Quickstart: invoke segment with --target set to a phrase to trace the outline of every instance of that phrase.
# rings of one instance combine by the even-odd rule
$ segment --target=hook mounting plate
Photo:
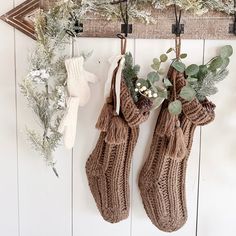
[[[74,26],[74,30],[76,34],[82,33],[83,31],[83,23],[80,23],[76,22]]]
[[[236,21],[234,24],[230,24],[229,27],[229,33],[232,34],[236,35]]]
[[[184,34],[184,24],[180,24],[178,25],[176,24],[172,24],[172,34],[177,34],[175,35],[180,36],[182,34]]]
[[[132,34],[133,30],[133,25],[131,24],[121,24],[121,33],[127,34],[125,33],[129,34]]]

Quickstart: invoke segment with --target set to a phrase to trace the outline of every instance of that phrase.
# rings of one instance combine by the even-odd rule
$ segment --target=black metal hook
[[[127,37],[129,33],[130,35],[132,32],[132,24],[129,24],[129,20],[128,7],[128,0],[119,0],[111,2],[112,5],[119,4],[120,6],[120,11],[123,22],[123,24],[121,26],[121,33],[124,33],[126,38]],[[126,3],[125,5],[125,9],[124,11],[123,4],[121,3]]]
[[[178,5],[174,4],[175,13],[175,17],[176,23],[172,25],[172,33],[174,34],[178,37],[182,34],[184,33],[184,24],[181,24],[182,10],[179,11],[179,15],[178,17],[177,6]]]
[[[234,23],[232,24],[230,24],[229,29],[229,33],[236,35],[236,0],[234,0]]]
[[[72,37],[76,37],[80,34],[78,33],[82,33],[83,31],[83,24],[79,22],[78,18],[74,12],[70,12],[70,17],[69,19],[71,23],[72,21],[73,26],[73,30],[66,29],[66,33]]]

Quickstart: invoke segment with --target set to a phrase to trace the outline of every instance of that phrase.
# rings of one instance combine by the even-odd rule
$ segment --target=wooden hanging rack
[[[129,38],[154,39],[172,39],[176,36],[173,34],[174,26],[176,20],[173,14],[173,9],[159,10],[151,9],[147,9],[152,15],[156,22],[155,24],[145,24],[138,22],[129,22],[128,26],[123,23],[125,22],[108,21],[98,16],[94,16],[93,14],[88,15],[87,19],[83,21],[83,32],[79,33],[79,37],[103,37],[112,38],[121,32],[121,24],[123,24],[123,30],[129,30]],[[195,16],[188,12],[182,12],[181,28],[184,24],[184,34],[182,31],[182,39],[236,39],[236,14],[230,16],[224,13],[216,12],[210,12],[201,16]],[[51,4],[57,0],[38,0],[38,4],[34,4],[36,0],[27,0],[21,7],[23,14],[20,14],[14,9],[1,17],[3,20],[17,28],[31,37],[35,39],[34,33],[34,29],[28,17],[28,12],[25,11],[25,3],[32,2],[29,13],[31,13],[31,8],[36,11],[39,6],[46,9],[48,8],[48,1]],[[126,28],[131,26],[133,28]],[[130,33],[132,29],[132,35]]]

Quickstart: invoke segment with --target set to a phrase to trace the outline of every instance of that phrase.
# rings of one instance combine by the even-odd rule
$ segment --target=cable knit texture
[[[180,127],[182,129],[184,137],[184,141],[186,145],[187,153],[183,159],[179,158],[175,159],[169,157],[166,153],[167,148],[170,138],[170,134],[168,132],[160,133],[164,126],[169,122],[166,114],[169,102],[165,101],[162,106],[160,114],[157,121],[149,155],[141,171],[139,179],[139,186],[144,206],[147,214],[154,225],[163,231],[172,232],[181,228],[185,223],[187,219],[187,214],[185,192],[185,182],[187,162],[191,150],[195,128],[199,125],[205,125],[213,121],[215,116],[214,111],[215,106],[211,102],[205,101],[201,103],[196,99],[190,102],[185,101],[178,97],[183,103],[183,111],[179,117]],[[184,75],[178,72],[176,79],[176,90],[178,95],[182,87],[185,86],[186,82]],[[173,81],[173,68],[170,68],[169,79]],[[171,91],[171,96],[173,95],[173,91]]]
[[[107,101],[108,104],[105,104],[96,127],[102,131],[96,146],[89,158],[86,164],[86,168],[87,176],[90,188],[99,210],[103,218],[110,223],[116,223],[127,218],[129,214],[130,204],[130,199],[129,180],[131,161],[132,156],[139,134],[139,124],[147,120],[150,112],[144,112],[138,109],[132,98],[123,78],[122,77],[121,86],[121,110],[119,116],[112,117],[112,111],[116,110],[111,106],[115,103],[111,92],[111,97]],[[114,129],[111,135],[110,133],[109,135],[110,129]],[[122,140],[116,137],[122,135]],[[109,124],[106,122],[110,121]],[[115,136],[111,138],[110,136]]]

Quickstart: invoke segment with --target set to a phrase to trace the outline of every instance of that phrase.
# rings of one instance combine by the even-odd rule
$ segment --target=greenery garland
[[[164,9],[174,4],[178,6],[183,10],[192,12],[198,15],[202,15],[210,11],[217,11],[224,12],[228,14],[234,13],[234,0],[129,0],[129,16],[134,19],[138,19],[144,21],[148,23],[152,21],[151,17],[150,12],[147,12],[147,8],[151,7],[155,9]],[[121,18],[119,6],[110,4],[112,2],[109,0],[77,0],[76,2],[80,4],[83,8],[83,12],[96,12],[110,19],[113,17]]]
[[[57,131],[66,107],[66,97],[67,97],[65,85],[66,75],[67,77],[64,61],[66,57],[64,50],[66,46],[70,41],[70,36],[66,34],[66,30],[73,30],[73,29],[70,19],[70,14],[74,9],[76,5],[69,3],[65,3],[52,8],[47,12],[41,11],[37,17],[35,26],[37,37],[37,44],[35,49],[30,58],[30,70],[27,77],[25,78],[20,86],[22,94],[27,98],[28,104],[35,114],[39,125],[39,129],[35,130],[27,128],[28,137],[33,146],[34,149],[40,153],[48,165],[52,167],[56,175],[58,175],[55,166],[55,161],[53,157],[53,153],[61,142],[61,134]]]
[[[230,14],[234,12],[234,1],[232,0],[147,0],[147,2],[151,2],[155,8],[162,9],[174,4],[178,5],[182,9],[187,11],[191,11],[199,15],[201,15],[209,11],[210,10],[225,12],[225,13]]]
[[[205,64],[201,65],[192,64],[188,66],[185,65],[182,60],[186,58],[188,54],[184,53],[180,54],[179,58],[175,58],[171,59],[171,66],[181,73],[184,73],[186,80],[186,86],[183,87],[180,92],[180,97],[187,101],[191,101],[196,98],[201,102],[205,100],[210,96],[215,95],[218,91],[216,85],[223,80],[228,76],[228,70],[227,68],[230,62],[230,58],[233,54],[233,49],[231,45],[226,45],[220,49],[219,54],[211,59],[210,61]],[[158,58],[154,58],[152,66],[154,72],[149,73],[147,80],[141,79],[137,81],[136,86],[136,90],[142,93],[147,96],[149,94],[148,90],[153,89],[153,84],[162,82],[164,86],[164,90],[161,91],[156,90],[157,96],[160,97],[168,98],[168,94],[165,92],[169,87],[173,87],[167,76],[165,71],[161,70],[161,65],[168,62],[169,54],[173,52],[176,54],[175,48],[171,48],[165,53],[167,54],[163,54]],[[169,112],[173,115],[179,115],[182,111],[182,103],[178,99],[170,103],[169,108]],[[167,94],[163,95],[163,91]],[[162,74],[162,80],[160,78]]]
[[[62,135],[58,131],[58,127],[65,112],[67,95],[65,82],[67,75],[64,62],[67,57],[65,53],[65,48],[71,40],[71,36],[77,33],[74,28],[76,21],[83,21],[89,13],[97,14],[109,20],[116,18],[117,19],[122,19],[119,6],[110,4],[110,0],[70,0],[59,2],[47,11],[41,11],[36,18],[35,26],[37,37],[37,42],[36,47],[30,58],[30,67],[28,75],[23,81],[20,86],[22,94],[26,97],[28,104],[35,114],[40,128],[35,130],[27,128],[28,137],[34,149],[40,153],[50,167],[51,166],[57,176],[58,176],[55,166],[55,160],[53,157],[53,153],[61,142]],[[148,97],[153,103],[153,109],[157,108],[168,95],[167,90],[172,85],[166,77],[161,65],[168,60],[168,54],[172,49],[166,54],[162,54],[159,58],[154,58],[152,66],[153,71],[149,73],[146,79],[137,78],[140,67],[133,64],[132,54],[126,54],[126,63],[123,72],[125,75],[127,84],[130,90],[135,102],[137,102],[140,95]],[[173,65],[179,70],[184,70],[189,75],[188,82],[188,87],[184,88],[180,95],[185,99],[191,99],[196,96],[199,100],[203,100],[207,96],[217,92],[214,84],[226,76],[227,73],[226,68],[228,64],[231,51],[229,46],[221,51],[221,57],[217,57],[204,66],[191,65],[187,69],[182,62],[174,60]],[[154,22],[150,12],[145,10],[147,6],[152,6],[155,8],[162,9],[175,3],[185,10],[190,10],[198,14],[202,14],[209,10],[223,11],[227,13],[232,13],[233,9],[233,1],[205,0],[207,1],[186,0],[178,1],[166,0],[130,0],[128,7],[129,15],[131,19],[137,19],[147,23]],[[193,74],[192,70],[198,71],[198,73]],[[83,55],[86,59],[89,55]],[[182,58],[187,57],[183,53]],[[171,112],[176,114],[176,110]],[[219,68],[225,68],[221,71]]]

